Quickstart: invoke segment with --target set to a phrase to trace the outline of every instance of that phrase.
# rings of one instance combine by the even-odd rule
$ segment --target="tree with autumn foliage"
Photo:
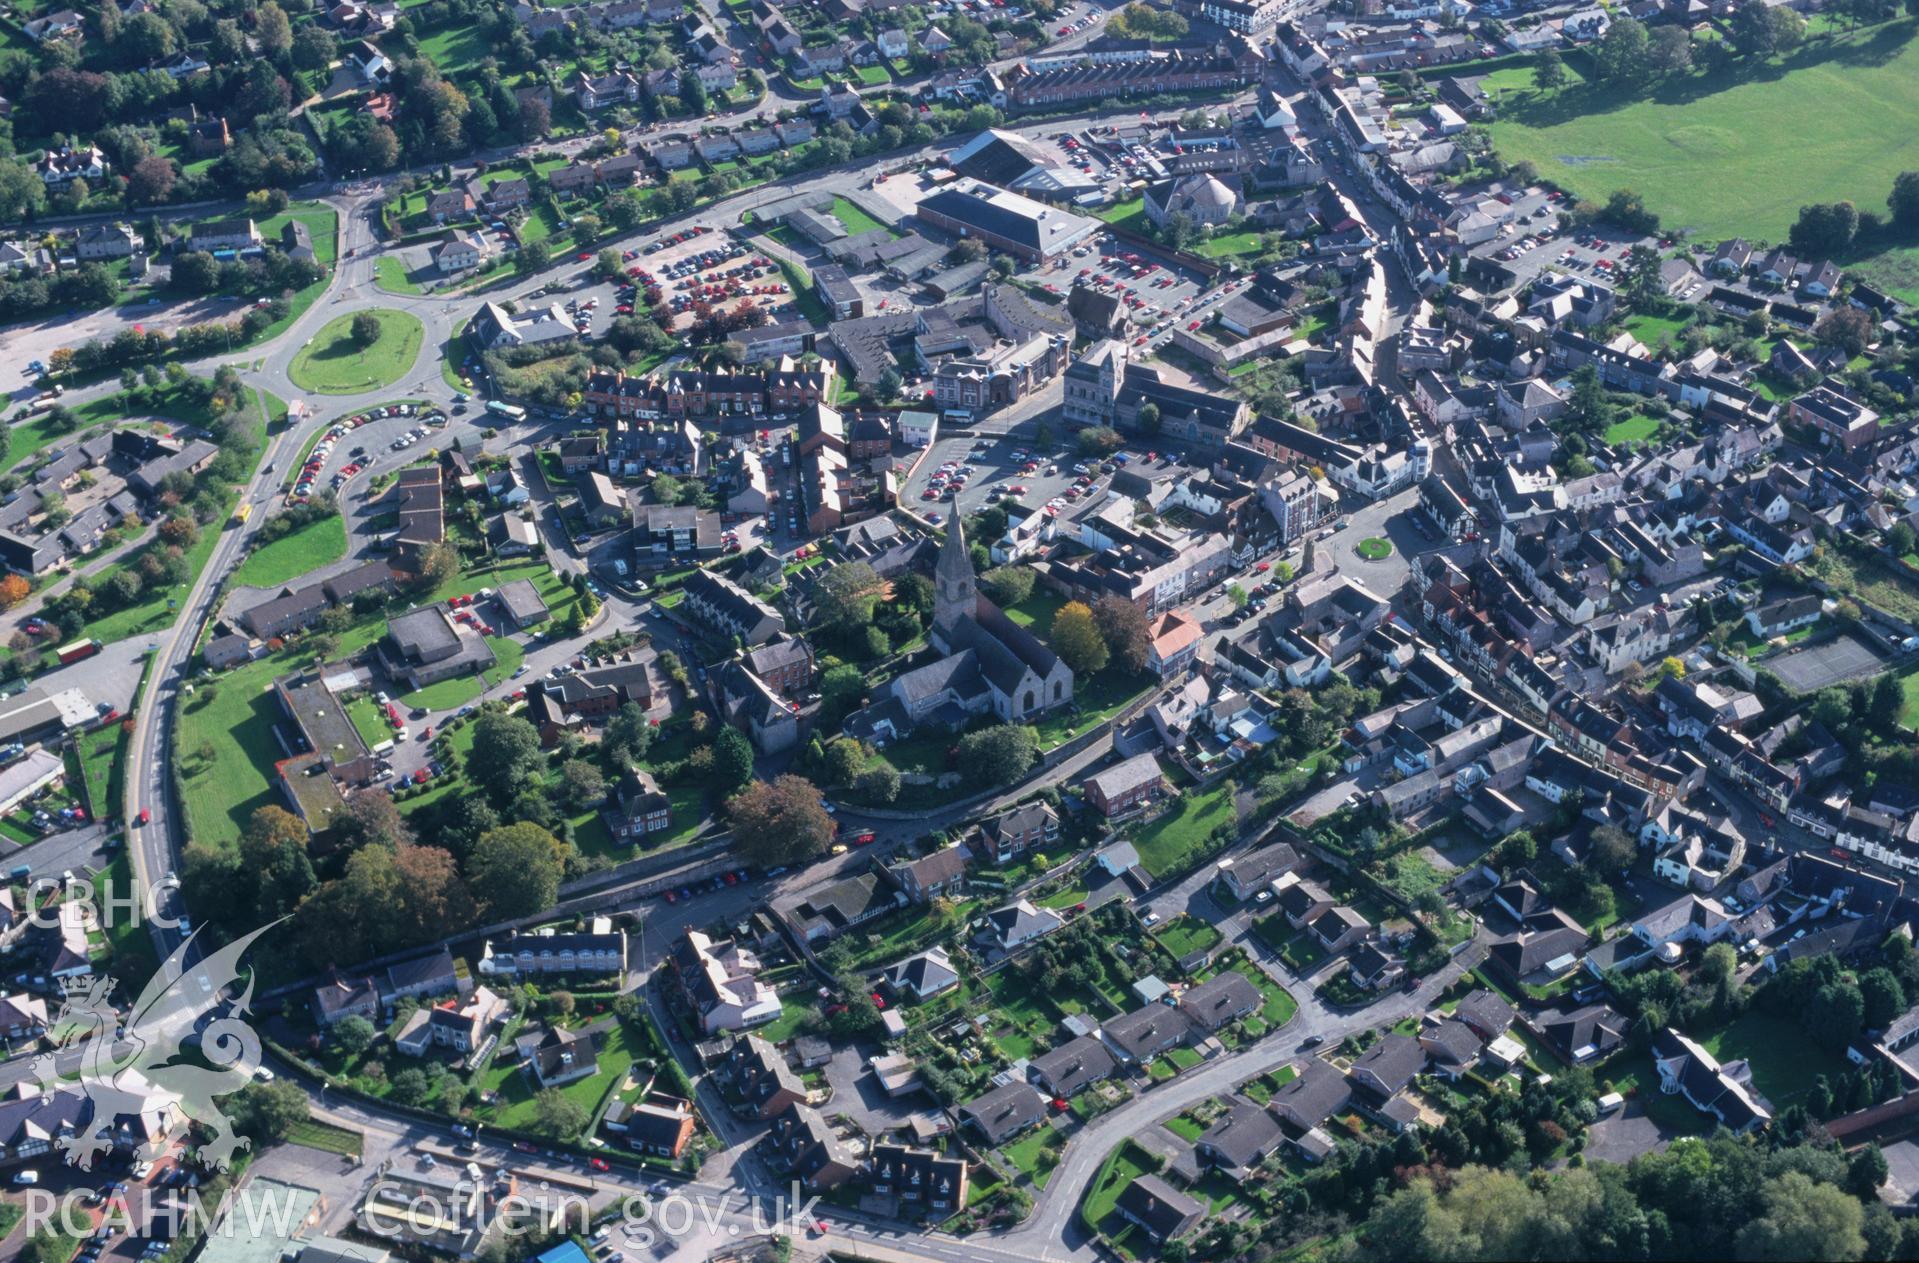
[[[1078,676],[1094,674],[1105,666],[1109,658],[1109,649],[1096,624],[1091,610],[1084,603],[1075,601],[1068,603],[1059,610],[1053,621],[1050,638],[1051,647]]]

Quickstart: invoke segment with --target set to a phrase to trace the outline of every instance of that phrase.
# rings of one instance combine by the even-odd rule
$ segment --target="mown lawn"
[[[343,518],[336,515],[316,520],[253,551],[235,572],[234,583],[260,587],[275,587],[346,556],[347,541]]]
[[[840,222],[850,236],[877,229],[884,229],[884,225],[852,201],[842,196],[835,196],[828,213]],[[886,82],[882,69],[880,82]]]
[[[1548,93],[1524,87],[1502,93],[1492,135],[1502,159],[1531,161],[1543,176],[1587,199],[1602,203],[1615,189],[1634,188],[1670,230],[1689,227],[1709,239],[1737,235],[1782,240],[1802,205],[1844,199],[1880,209],[1897,173],[1914,165],[1910,144],[1888,140],[1919,135],[1919,54],[1913,46],[1914,24],[1901,21],[1809,42],[1790,56],[1757,69],[1742,64],[1720,74],[1688,74],[1651,92],[1578,82]]]
[[[380,326],[380,337],[369,346],[361,347],[354,340],[350,329],[357,312],[345,314],[328,323],[299,353],[289,368],[289,378],[304,390],[326,394],[352,394],[392,385],[409,371],[416,360],[425,334],[421,321],[410,313],[388,309],[372,310]]]
[[[1699,1040],[1701,1044],[1722,1061],[1742,1059],[1750,1062],[1753,1086],[1773,1103],[1776,1112],[1799,1099],[1821,1074],[1832,1080],[1849,1067],[1845,1057],[1824,1047],[1797,1022],[1753,1008],[1723,1029]]]
[[[497,1059],[481,1078],[482,1090],[497,1093],[496,1100],[475,1112],[481,1119],[499,1126],[520,1129],[531,1128],[537,1116],[535,1101],[539,1089],[520,1061],[501,1066]],[[616,1021],[611,1028],[596,1034],[597,1070],[595,1074],[559,1088],[561,1093],[591,1113],[611,1087],[627,1073],[634,1058],[624,1026]]]
[[[1143,1149],[1131,1140],[1126,1140],[1106,1159],[1089,1188],[1082,1210],[1082,1219],[1097,1232],[1105,1219],[1114,1212],[1117,1200],[1126,1187],[1137,1177],[1157,1171],[1160,1165]]]
[[[422,287],[413,280],[402,257],[397,255],[386,255],[376,261],[376,284],[384,291],[402,295],[420,295],[423,291]]]
[[[1640,414],[1635,414],[1608,427],[1603,434],[1604,441],[1610,445],[1617,446],[1645,442],[1658,430],[1660,423],[1657,419]]]
[[[1233,784],[1229,778],[1208,791],[1190,791],[1182,795],[1175,807],[1139,831],[1134,840],[1143,866],[1156,880],[1178,871],[1188,863],[1191,855],[1219,825],[1233,823],[1236,819],[1233,797]]]

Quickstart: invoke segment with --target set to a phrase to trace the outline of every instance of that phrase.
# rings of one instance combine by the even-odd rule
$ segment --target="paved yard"
[[[1588,1138],[1584,1152],[1588,1161],[1603,1161],[1623,1163],[1640,1154],[1662,1148],[1672,1139],[1646,1113],[1638,1100],[1628,1100],[1618,1113],[1594,1123],[1589,1129]]]
[[[875,1045],[870,1047],[848,1046],[838,1048],[823,1072],[834,1090],[833,1098],[821,1111],[828,1117],[843,1113],[854,1119],[871,1136],[906,1126],[913,1115],[925,1109],[930,1103],[924,1093],[916,1091],[897,1099],[888,1098],[875,1076],[865,1068],[866,1058],[884,1051]]]

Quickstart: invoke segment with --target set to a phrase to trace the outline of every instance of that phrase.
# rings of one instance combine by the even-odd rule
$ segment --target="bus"
[[[248,502],[239,505],[232,518],[232,525],[237,527],[245,524],[249,519],[253,505]]]
[[[525,408],[495,400],[487,404],[488,411],[499,415],[515,422],[523,421],[526,416]]]

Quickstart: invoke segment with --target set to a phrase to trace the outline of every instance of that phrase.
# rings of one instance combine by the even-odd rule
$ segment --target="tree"
[[[1236,610],[1244,609],[1250,600],[1249,594],[1238,583],[1230,583],[1225,590],[1229,601]]]
[[[727,812],[733,826],[735,849],[748,863],[762,868],[808,861],[826,852],[834,832],[833,820],[825,811],[820,790],[809,781],[787,773],[770,782],[754,781],[727,803]]]
[[[1637,847],[1632,837],[1614,826],[1602,826],[1593,830],[1588,865],[1601,875],[1612,876],[1620,874],[1630,867],[1636,857]]]
[[[485,786],[495,803],[508,802],[539,779],[544,762],[538,731],[525,719],[489,708],[474,720],[473,744],[467,758],[467,772],[472,783]]]
[[[743,734],[731,726],[722,726],[713,743],[713,757],[712,780],[716,790],[723,796],[730,795],[752,780],[754,768],[754,757],[751,744]]]
[[[1563,59],[1556,50],[1549,48],[1542,51],[1534,61],[1533,71],[1535,84],[1542,90],[1552,90],[1561,87],[1566,81],[1566,72]]]
[[[1092,610],[1095,623],[1114,661],[1125,671],[1137,674],[1145,669],[1151,653],[1152,635],[1146,616],[1134,603],[1117,596],[1106,596],[1096,602]]]
[[[982,588],[995,605],[1004,608],[1017,605],[1029,598],[1035,586],[1036,574],[1030,567],[1016,564],[997,567],[986,572],[980,578]]]
[[[842,737],[827,743],[823,749],[822,760],[823,770],[832,783],[841,786],[850,786],[863,770],[867,759],[867,753],[858,740]]]
[[[834,726],[862,700],[866,691],[865,675],[856,667],[842,663],[829,668],[822,673],[819,684],[823,717],[829,715]]]
[[[1800,253],[1828,255],[1842,253],[1851,247],[1859,229],[1860,217],[1856,207],[1849,201],[1802,206],[1789,232],[1789,244]]]
[[[1803,1016],[1805,1024],[1814,1037],[1833,1048],[1843,1048],[1858,1035],[1863,1026],[1864,1002],[1860,986],[1841,980],[1828,983],[1814,992]]]
[[[129,173],[127,195],[131,202],[137,204],[152,204],[164,202],[170,197],[176,181],[176,173],[172,164],[167,158],[157,155],[148,155],[137,162]]]
[[[1066,604],[1055,614],[1049,637],[1051,647],[1077,675],[1083,676],[1097,672],[1105,666],[1109,656],[1109,649],[1093,619],[1092,613],[1084,603],[1074,601]]]
[[[1759,5],[1745,5],[1736,13],[1731,24],[1730,37],[1732,43],[1743,55],[1756,60],[1791,51],[1804,41],[1805,20],[1797,13],[1782,6],[1776,8]]]
[[[527,822],[499,827],[481,836],[467,862],[468,884],[488,920],[507,920],[541,911],[554,905],[569,848],[546,829]]]
[[[351,340],[358,346],[364,348],[370,347],[378,342],[382,330],[378,317],[371,311],[362,311],[353,316],[350,325]]]
[[[1659,231],[1659,217],[1646,208],[1641,194],[1629,189],[1620,189],[1611,194],[1601,214],[1603,219],[1627,231],[1643,235],[1651,235]]]
[[[253,894],[251,908],[260,915],[271,919],[288,913],[314,888],[316,877],[307,850],[308,829],[303,821],[275,805],[256,808],[240,838],[238,848],[242,871],[250,883]]]
[[[688,113],[696,117],[706,114],[709,108],[708,90],[691,68],[682,73],[679,95],[681,101]]]
[[[898,796],[901,786],[900,773],[889,763],[882,761],[860,772],[853,782],[854,791],[866,801],[883,805],[893,802]]]
[[[580,759],[571,759],[562,765],[561,772],[560,795],[565,804],[574,812],[584,811],[600,803],[607,795],[606,779],[595,765]]]
[[[1125,440],[1116,430],[1105,426],[1089,426],[1077,431],[1076,442],[1081,454],[1090,457],[1104,457],[1124,446]]]
[[[1757,1200],[1761,1213],[1737,1232],[1738,1258],[1763,1263],[1770,1261],[1846,1260],[1860,1258],[1864,1253],[1863,1211],[1859,1201],[1833,1185],[1817,1183],[1802,1171],[1789,1171],[1766,1182]]]
[[[413,841],[413,830],[389,793],[385,789],[371,788],[356,792],[333,817],[333,850],[353,851],[374,843],[393,848]]]
[[[1160,410],[1157,404],[1150,401],[1140,407],[1137,414],[1136,423],[1141,433],[1147,435],[1156,435],[1160,432],[1162,421]]]
[[[1898,677],[1892,673],[1883,673],[1877,678],[1872,686],[1867,712],[1873,727],[1883,734],[1891,735],[1897,732],[1900,714],[1904,706],[1904,693]]]
[[[823,626],[843,631],[852,631],[870,625],[874,608],[884,588],[871,566],[864,562],[849,562],[830,568],[817,585],[815,603],[817,621]]]
[[[1610,82],[1633,83],[1644,79],[1651,68],[1648,54],[1649,40],[1645,26],[1633,18],[1621,16],[1612,22],[1594,50],[1594,61],[1601,78]]]
[[[1690,32],[1682,26],[1661,25],[1650,30],[1646,61],[1653,72],[1660,75],[1682,74],[1692,68],[1692,44]]]
[[[262,1146],[284,1140],[295,1126],[306,1121],[310,1115],[309,1103],[304,1090],[291,1080],[281,1079],[273,1082],[248,1084],[223,1104],[236,1131]]]
[[[403,942],[425,942],[445,938],[473,925],[478,908],[451,852],[443,847],[402,844],[393,853],[393,872],[400,896],[394,931]]]
[[[31,587],[25,577],[10,573],[0,578],[0,608],[10,608],[26,598],[31,592]]]
[[[551,263],[551,249],[544,240],[531,240],[523,243],[514,258],[514,270],[516,275],[524,277],[534,275],[546,269]]]
[[[1664,281],[1661,273],[1662,261],[1656,250],[1643,244],[1635,244],[1630,249],[1624,266],[1623,289],[1628,299],[1635,307],[1642,310],[1664,296]],[[1661,27],[1666,30],[1675,28]]]
[[[1838,347],[1850,356],[1862,355],[1874,337],[1871,317],[1861,309],[1843,303],[1834,306],[1814,326],[1814,337],[1820,344]]]
[[[540,1091],[535,1098],[532,1128],[536,1133],[558,1140],[569,1140],[579,1135],[584,1129],[590,1117],[588,1109],[556,1088],[547,1088]]]
[[[1919,228],[1919,171],[1906,171],[1900,173],[1894,180],[1888,199],[1888,206],[1893,227],[1905,234]],[[0,208],[4,208],[4,198],[0,198]]]
[[[1010,785],[1024,777],[1038,757],[1037,740],[1032,729],[1024,725],[1002,724],[974,731],[962,737],[958,746],[958,763],[973,784],[995,787]]]
[[[1898,978],[1890,969],[1880,966],[1861,974],[1858,983],[1863,1002],[1862,1023],[1867,1030],[1883,1030],[1896,1017],[1905,1011],[1908,1003],[1906,993]]]
[[[377,1035],[377,1031],[371,1021],[362,1016],[355,1014],[341,1020],[330,1027],[330,1036],[334,1044],[349,1056],[357,1056],[371,1047]]]
[[[291,50],[292,62],[297,69],[314,72],[322,71],[328,68],[337,55],[337,42],[331,32],[314,24],[302,25],[294,36]]]

